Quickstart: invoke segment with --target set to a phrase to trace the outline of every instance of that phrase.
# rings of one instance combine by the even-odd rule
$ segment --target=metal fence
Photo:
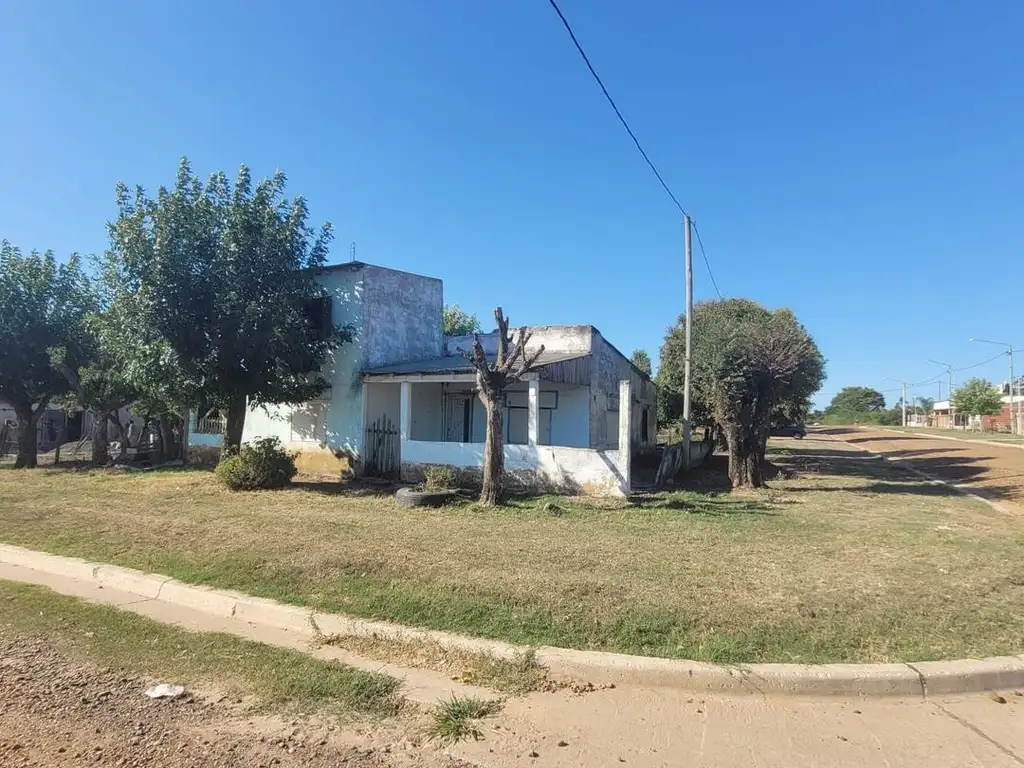
[[[223,435],[226,427],[226,419],[221,417],[198,418],[195,432],[199,434],[214,435]]]

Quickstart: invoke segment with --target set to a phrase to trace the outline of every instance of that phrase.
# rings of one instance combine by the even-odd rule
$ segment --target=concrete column
[[[528,444],[535,447],[539,441],[539,400],[540,386],[539,379],[534,378],[528,381]]]
[[[403,442],[411,440],[411,383],[407,381],[401,382],[400,403],[400,440]]]
[[[630,481],[631,447],[632,399],[630,379],[624,379],[620,381],[619,394],[619,428],[618,445],[619,467],[622,477],[620,481],[620,490],[627,495],[631,489]]]

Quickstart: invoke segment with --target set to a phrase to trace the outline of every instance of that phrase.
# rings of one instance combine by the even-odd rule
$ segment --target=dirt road
[[[902,434],[876,429],[838,428],[823,428],[819,433],[903,462],[908,466],[935,478],[951,483],[1011,510],[1024,514],[1024,451],[1019,448]]]
[[[151,681],[69,658],[40,638],[8,637],[0,641],[0,766],[7,768],[82,766],[169,768],[248,766],[350,766],[354,768],[409,768],[421,766],[453,768],[466,765],[449,757],[432,745],[420,745],[423,736],[380,724],[354,724],[326,718],[291,718],[256,712],[243,702],[215,695],[190,693],[175,700],[151,700],[142,695]]]

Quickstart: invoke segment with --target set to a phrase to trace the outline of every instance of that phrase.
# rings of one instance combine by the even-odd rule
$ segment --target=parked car
[[[806,435],[806,429],[803,423],[793,424],[774,427],[770,432],[771,436],[782,437],[792,437],[796,439],[803,439]]]

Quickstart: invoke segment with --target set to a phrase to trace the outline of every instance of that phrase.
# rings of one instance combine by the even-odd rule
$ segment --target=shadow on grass
[[[867,493],[913,494],[931,496],[947,496],[957,491],[923,480],[913,470],[954,485],[972,485],[986,476],[991,468],[985,463],[995,459],[990,455],[971,455],[969,447],[952,445],[940,448],[902,448],[882,452],[887,461],[872,454],[831,449],[808,445],[777,452],[771,457],[780,466],[798,474],[810,472],[862,478],[868,482],[863,486],[844,489]],[[1019,484],[1008,483],[971,488],[978,495],[991,500],[1020,500],[1024,494]],[[822,436],[854,445],[880,439],[860,436],[859,431],[849,428],[834,427],[814,430],[809,436]],[[920,438],[908,435],[886,435],[884,441],[907,440],[917,442]],[[1000,481],[1024,477],[1024,460],[1021,460],[1021,473],[999,475]]]
[[[319,480],[307,478],[301,478],[293,481],[287,488],[281,490],[298,490],[307,491],[329,496],[339,496],[355,498],[393,496],[401,486],[399,484],[388,481],[354,480],[350,481],[330,480]]]

